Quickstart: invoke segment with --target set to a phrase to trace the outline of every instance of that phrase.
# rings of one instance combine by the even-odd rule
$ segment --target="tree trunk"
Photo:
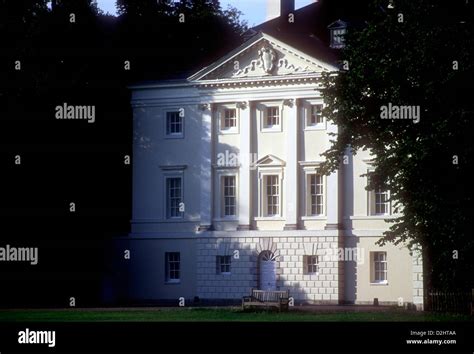
[[[423,301],[424,305],[424,310],[432,310],[432,305],[431,296],[428,295],[432,291],[433,283],[433,278],[431,260],[431,250],[429,245],[425,244],[422,249],[423,269],[423,289],[424,297]]]

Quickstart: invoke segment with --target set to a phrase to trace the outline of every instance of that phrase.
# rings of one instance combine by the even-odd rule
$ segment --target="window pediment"
[[[255,166],[258,167],[284,167],[286,164],[286,162],[273,155],[269,154],[256,161]]]
[[[314,171],[318,170],[323,161],[299,161],[298,164],[302,167],[304,171]]]

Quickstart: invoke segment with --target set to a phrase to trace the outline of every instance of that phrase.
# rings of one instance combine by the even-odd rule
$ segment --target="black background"
[[[472,353],[472,341],[470,337],[474,329],[473,323],[356,323],[215,323],[177,323],[117,323],[57,324],[45,323],[4,325],[0,323],[0,350],[7,352],[126,352],[134,353],[141,352],[219,352],[277,352],[292,353],[297,352],[320,353],[324,352],[367,353],[391,352],[395,353],[438,352],[452,353],[457,352]],[[415,331],[440,330],[456,331],[456,336],[431,336],[430,339],[456,339],[457,344],[434,345],[426,344],[406,345],[406,339],[421,339],[410,335],[411,330]],[[31,330],[56,330],[56,348],[50,348],[44,344],[18,344],[18,331]]]

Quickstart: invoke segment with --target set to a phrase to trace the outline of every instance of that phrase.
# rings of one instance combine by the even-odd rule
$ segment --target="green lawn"
[[[0,321],[37,321],[52,322],[121,321],[237,321],[263,321],[267,322],[290,321],[328,321],[333,322],[356,321],[377,321],[381,322],[404,321],[472,321],[472,317],[468,316],[449,314],[436,314],[417,312],[410,312],[399,310],[391,310],[384,312],[327,312],[317,313],[293,309],[286,313],[270,312],[265,311],[255,312],[244,312],[236,308],[161,308],[159,309],[76,309],[30,310],[0,310]]]

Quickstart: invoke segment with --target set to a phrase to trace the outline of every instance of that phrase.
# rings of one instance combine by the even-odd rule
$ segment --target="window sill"
[[[168,139],[182,139],[184,138],[184,134],[178,134],[174,135],[165,135],[165,137],[163,138]]]
[[[380,215],[375,215],[357,216],[350,216],[349,219],[352,220],[376,220],[391,219],[396,217],[398,217],[392,214],[382,214]]]
[[[220,131],[219,129],[219,134],[222,135],[226,135],[239,134],[239,133],[238,129],[221,129]]]
[[[327,220],[327,217],[324,215],[320,215],[322,216],[303,216],[302,215],[301,220],[305,221],[310,220]]]
[[[313,125],[309,125],[304,128],[304,131],[319,131],[326,130],[326,125],[323,123],[319,123],[321,124]]]
[[[278,132],[282,132],[282,130],[280,126],[278,126],[274,128],[262,128],[261,131],[262,133],[266,133],[269,132],[267,133]]]
[[[163,221],[166,222],[178,222],[185,221],[184,217],[168,217]]]
[[[267,217],[255,217],[254,220],[257,221],[285,221],[286,219],[280,216],[269,216]]]
[[[386,282],[371,282],[370,285],[379,286],[389,285],[388,284],[387,280]]]
[[[181,283],[181,281],[179,280],[175,281],[165,281],[165,285],[177,285]]]
[[[222,272],[224,273],[220,273],[217,275],[229,276],[232,274],[229,272]]]

